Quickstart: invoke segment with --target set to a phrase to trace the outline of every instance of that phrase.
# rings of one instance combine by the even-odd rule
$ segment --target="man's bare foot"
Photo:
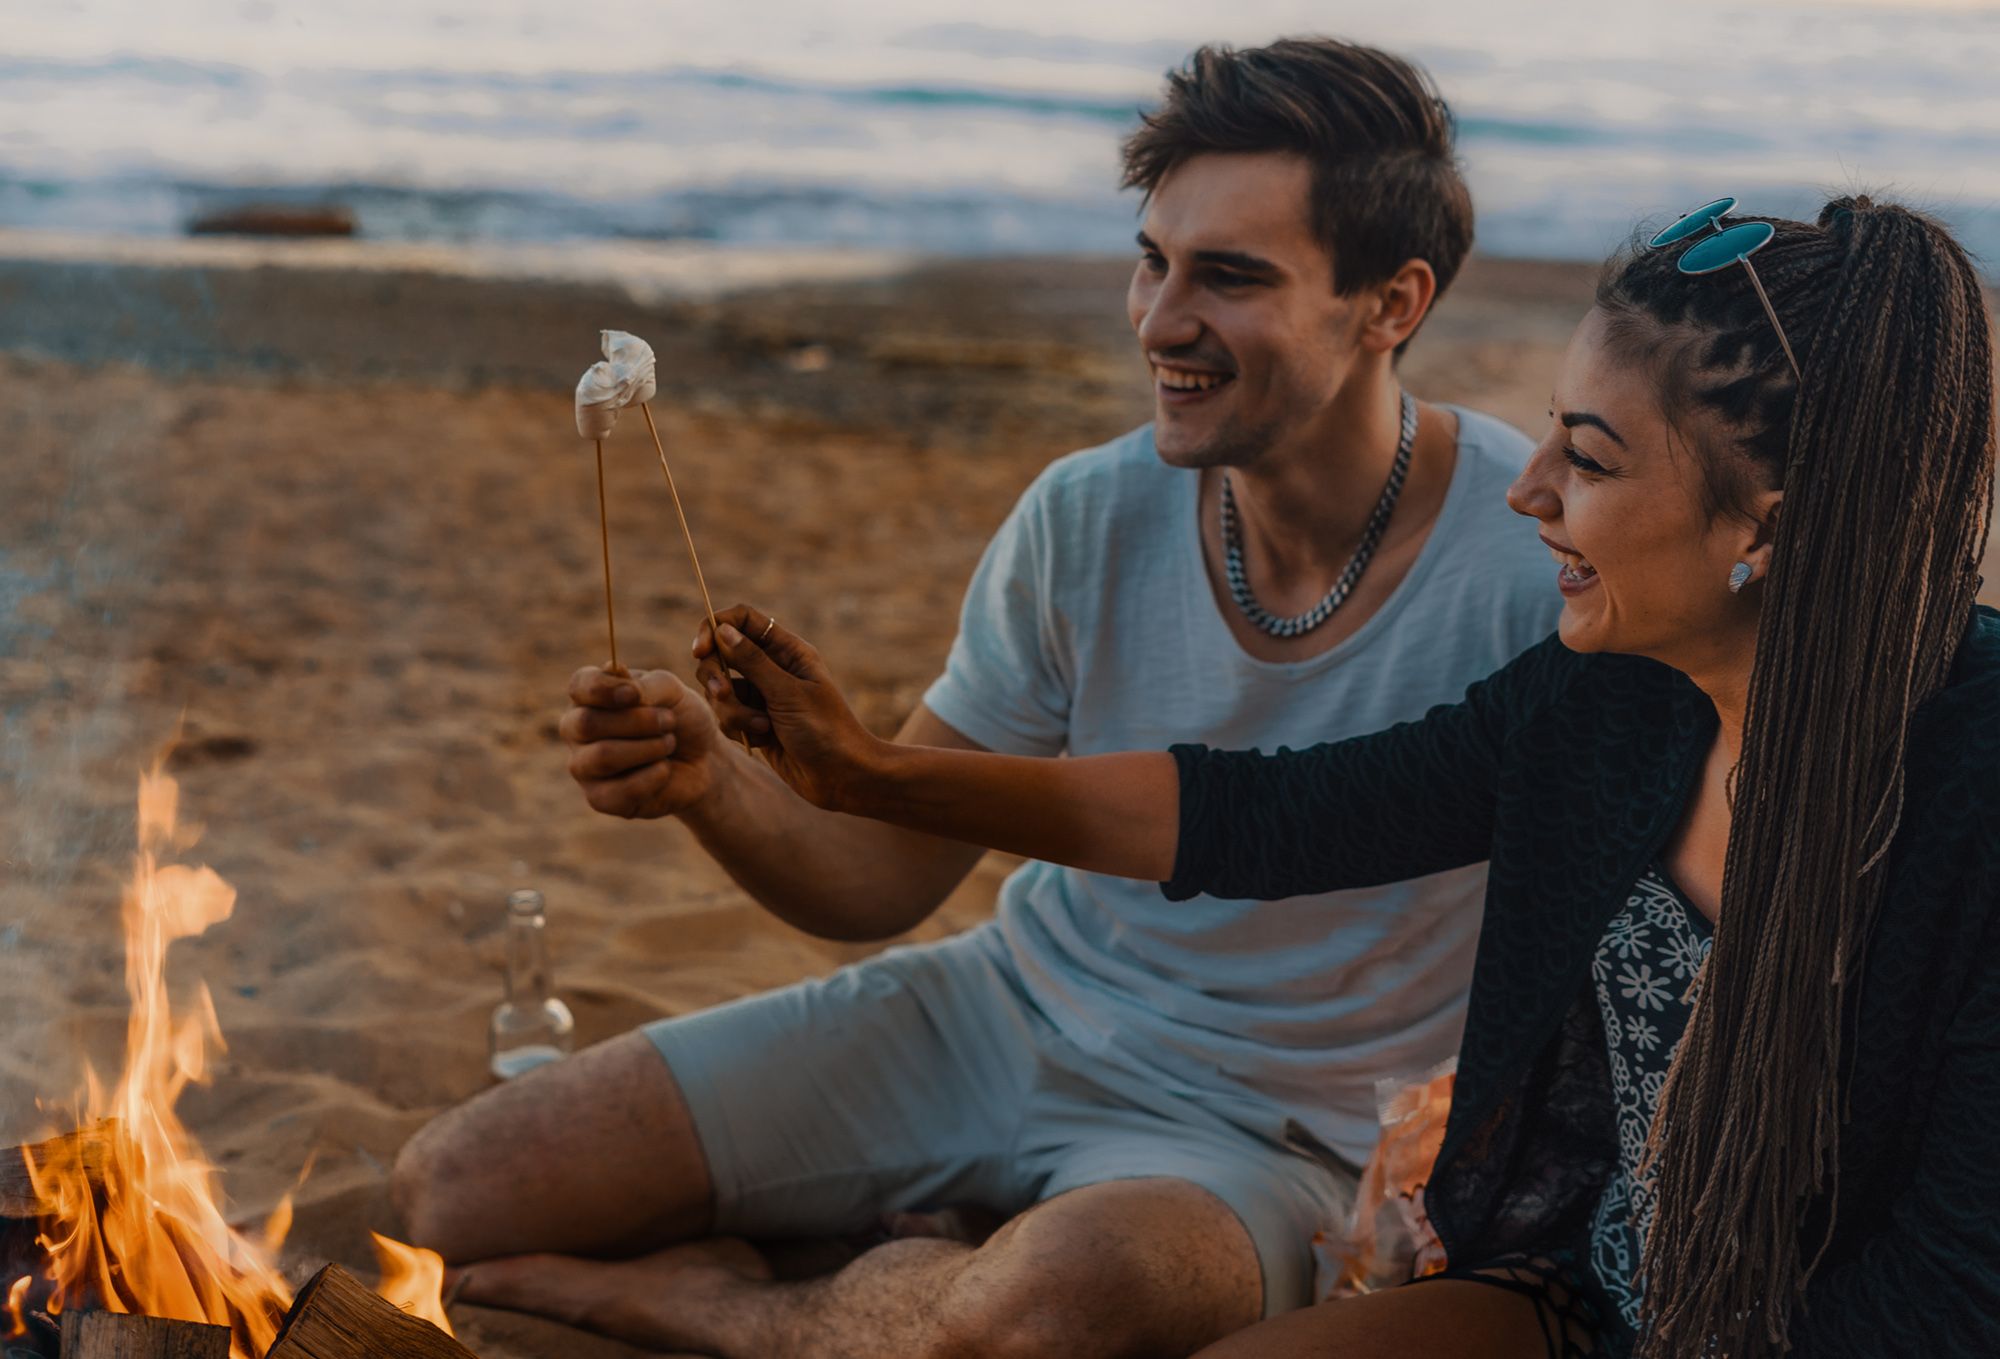
[[[758,1243],[776,1281],[789,1282],[824,1277],[847,1267],[866,1253],[890,1241],[913,1239],[934,1239],[951,1241],[977,1249],[981,1246],[1009,1219],[1004,1215],[978,1206],[956,1206],[936,1210],[895,1212],[883,1215],[872,1230],[845,1237],[790,1239]]]
[[[761,1255],[745,1241],[716,1237],[625,1260],[597,1260],[558,1254],[519,1255],[478,1262],[463,1268],[459,1299],[467,1303],[536,1314],[608,1335],[642,1348],[669,1349],[690,1345],[691,1338],[680,1316],[683,1307],[731,1283],[769,1281],[772,1273]]]
[[[983,1245],[1007,1220],[1007,1216],[982,1207],[968,1205],[951,1207],[925,1212],[899,1212],[886,1215],[882,1220],[883,1230],[890,1239],[928,1238],[950,1240],[976,1248]]]

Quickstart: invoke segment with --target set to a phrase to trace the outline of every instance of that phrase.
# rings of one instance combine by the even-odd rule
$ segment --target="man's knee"
[[[940,1342],[926,1359],[1103,1359],[1145,1352],[1132,1344],[1129,1328],[1084,1314],[1063,1297],[1009,1295],[1003,1291],[974,1298],[951,1294],[938,1333]]]
[[[461,1259],[460,1243],[456,1239],[453,1205],[468,1189],[476,1193],[474,1155],[478,1143],[479,1101],[447,1110],[420,1129],[399,1151],[390,1170],[388,1189],[392,1205],[410,1242],[437,1251],[451,1262]]]
[[[977,1252],[940,1301],[941,1353],[985,1359],[1031,1359],[1059,1355],[1082,1359],[1113,1359],[1117,1356],[1187,1354],[1258,1319],[1262,1310],[1262,1277],[1253,1246],[1229,1210],[1207,1193],[1180,1181],[1130,1181],[1078,1191],[1017,1219]]]
[[[679,1088],[646,1035],[635,1031],[481,1093],[426,1125],[402,1148],[390,1173],[390,1195],[409,1239],[457,1262],[524,1251],[638,1248],[697,1235],[707,1220],[710,1190],[706,1163]]]

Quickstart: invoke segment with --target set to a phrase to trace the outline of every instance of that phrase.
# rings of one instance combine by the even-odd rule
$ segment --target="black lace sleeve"
[[[1203,893],[1230,899],[1271,899],[1399,881],[1485,860],[1490,853],[1497,788],[1508,734],[1525,714],[1556,700],[1579,662],[1553,636],[1470,688],[1464,700],[1374,734],[1294,751],[1217,751],[1194,745],[1174,746],[1180,789],[1179,837],[1173,877],[1161,887],[1168,899],[1183,900]]]

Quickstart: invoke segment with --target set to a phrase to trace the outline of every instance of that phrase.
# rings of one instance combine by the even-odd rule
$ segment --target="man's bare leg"
[[[702,1236],[709,1230],[713,1192],[706,1160],[678,1085],[649,1038],[633,1031],[482,1093],[427,1125],[401,1150],[391,1175],[391,1192],[410,1238],[455,1264],[530,1251],[626,1253]]]
[[[483,1262],[472,1269],[462,1294],[465,1301],[535,1312],[607,1332],[645,1348],[698,1351],[733,1359],[878,1359],[879,1355],[974,1359],[1063,1356],[1068,1359],[1187,1355],[1255,1321],[1263,1311],[1262,1273],[1253,1243],[1232,1212],[1208,1192],[1178,1180],[1154,1179],[1109,1182],[1066,1193],[1011,1221],[981,1247],[946,1239],[897,1239],[868,1252],[831,1277],[792,1283],[770,1282],[746,1248],[718,1242],[675,1248],[631,1261],[605,1262],[546,1254]]]

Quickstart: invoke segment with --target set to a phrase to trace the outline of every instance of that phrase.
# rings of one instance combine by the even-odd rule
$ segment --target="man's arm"
[[[822,938],[869,942],[905,932],[925,920],[964,879],[983,854],[979,847],[817,808],[797,795],[761,761],[721,735],[705,702],[669,672],[655,671],[624,679],[590,667],[571,679],[572,704],[560,727],[572,749],[571,772],[595,810],[629,818],[679,817],[746,893],[787,923]],[[899,743],[975,751],[983,749],[920,705],[895,738]]]
[[[966,877],[984,853],[979,847],[857,817],[819,810],[799,797],[768,767],[734,743],[723,743],[732,773],[717,786],[723,797],[706,799],[682,817],[702,845],[752,897],[790,924],[822,937],[867,942],[903,933],[925,920]],[[919,704],[894,739],[900,744],[978,751],[982,749]]]

